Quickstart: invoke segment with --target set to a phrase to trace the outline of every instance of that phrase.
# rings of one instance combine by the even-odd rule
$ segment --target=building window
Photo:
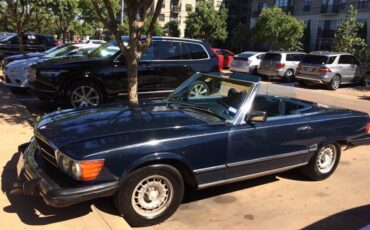
[[[162,3],[162,8],[165,8],[165,2]]]
[[[340,3],[340,9],[345,9],[347,4],[347,0],[341,0]]]
[[[288,5],[288,0],[275,0],[275,6],[280,7],[281,8],[289,6]]]
[[[164,14],[160,14],[159,17],[159,21],[165,21],[165,15]]]
[[[310,11],[311,7],[311,0],[304,0],[304,4],[303,11]]]
[[[358,4],[358,8],[367,8],[368,6],[368,0],[359,0]]]
[[[264,2],[260,2],[262,3],[258,3],[258,10],[260,13],[263,9],[268,8],[268,3]]]

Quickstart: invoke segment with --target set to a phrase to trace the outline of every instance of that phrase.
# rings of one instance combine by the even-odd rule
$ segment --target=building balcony
[[[321,14],[338,14],[339,12],[339,5],[330,5],[322,4],[321,9]]]

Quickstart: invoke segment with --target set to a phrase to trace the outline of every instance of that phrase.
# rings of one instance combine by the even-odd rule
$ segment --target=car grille
[[[47,143],[43,140],[40,138],[36,136],[36,138],[37,146],[41,155],[47,162],[56,167],[58,167],[57,161],[55,157],[55,152],[54,148]]]

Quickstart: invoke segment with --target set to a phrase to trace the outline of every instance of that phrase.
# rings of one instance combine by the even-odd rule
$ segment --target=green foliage
[[[248,26],[247,26],[243,24],[239,24],[238,26],[233,29],[232,33],[231,42],[231,49],[235,51],[241,52],[244,51],[249,48],[250,44],[252,41],[252,35],[251,31]]]
[[[334,39],[332,46],[333,51],[340,52],[349,52],[356,55],[360,59],[363,61],[366,61],[367,55],[367,47],[366,40],[359,35],[359,31],[363,28],[364,24],[358,22],[356,18],[357,16],[357,10],[351,4],[347,13],[346,17],[339,26],[336,31]]]
[[[309,20],[305,26],[304,30],[303,41],[304,50],[305,52],[309,52],[311,49],[311,20]]]
[[[164,28],[159,25],[156,21],[153,33],[154,36],[162,36],[166,33],[165,32]],[[120,24],[119,30],[122,35],[128,35],[129,33],[129,27],[127,19],[126,18],[121,26]],[[144,26],[140,29],[141,33],[141,34],[145,34],[146,31],[148,31],[150,23],[152,19],[153,18],[149,16],[149,17],[145,19],[145,21]]]
[[[206,1],[199,1],[196,6],[195,11],[190,12],[186,21],[186,25],[185,34],[186,37],[197,38],[208,42],[225,41],[227,37],[228,33],[226,29],[227,27],[226,22],[228,14],[228,9],[222,8],[218,11],[215,10],[213,3],[213,1]]]
[[[280,8],[276,7],[271,7],[263,10],[258,18],[255,28],[256,35],[259,40],[265,41],[269,44],[269,49],[292,50],[301,50],[302,48],[301,37],[302,39],[304,27],[303,22],[294,17],[283,12]]]
[[[180,32],[179,25],[177,21],[169,21],[171,22],[167,22],[164,26],[164,31],[166,35],[167,33],[167,36],[178,37],[180,36]]]

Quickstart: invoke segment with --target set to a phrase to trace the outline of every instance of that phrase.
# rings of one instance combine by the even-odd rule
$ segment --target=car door
[[[364,73],[362,73],[361,68],[361,64],[359,60],[354,56],[351,56],[351,67],[350,69],[352,77],[348,79],[352,82],[359,82],[361,79]]]
[[[192,73],[191,68],[191,63],[189,63],[189,59],[187,57],[183,57],[182,52],[186,48],[182,42],[176,41],[158,41],[158,61],[156,61],[158,64],[158,85],[157,90],[173,90],[189,77]]]
[[[138,67],[138,89],[139,93],[142,92],[155,91],[158,84],[158,72],[157,65],[152,61],[155,57],[154,49],[153,45],[148,47],[139,62]],[[127,79],[123,77],[127,75],[127,68],[124,57],[120,55],[115,58],[113,62],[104,64],[103,69],[109,69],[109,71],[105,72],[105,84],[107,84],[109,89],[111,89],[113,93],[127,93]]]
[[[303,164],[310,150],[316,146],[310,146],[311,128],[308,124],[308,120],[302,114],[290,114],[288,115],[271,116],[265,122],[245,123],[237,124],[232,127],[229,136],[227,166],[226,179],[249,176],[258,175],[262,173],[269,172],[280,171],[298,166]],[[266,112],[272,114],[271,108],[265,107]],[[276,109],[280,110],[280,103]]]
[[[346,82],[350,81],[351,77],[352,76],[354,75],[354,71],[352,69],[352,60],[351,55],[342,55],[339,57],[338,66],[338,67],[340,71],[341,76],[341,80],[342,82]]]

